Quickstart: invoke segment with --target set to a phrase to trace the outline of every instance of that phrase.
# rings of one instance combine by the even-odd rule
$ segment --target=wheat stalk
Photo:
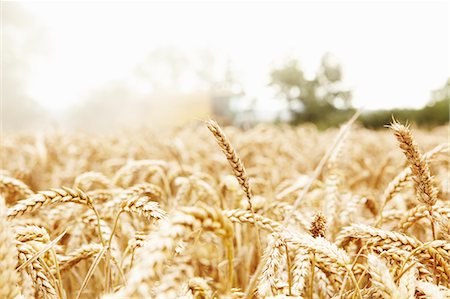
[[[356,116],[340,129],[319,130],[312,125],[290,126],[259,125],[245,130],[227,126],[228,140],[218,123],[207,121],[208,130],[197,124],[155,131],[146,128],[116,132],[112,135],[74,132],[47,132],[43,134],[5,132],[1,150],[0,191],[7,201],[0,207],[2,268],[0,286],[0,297],[51,298],[71,299],[84,297],[95,298],[307,298],[450,298],[450,216],[448,170],[448,148],[446,127],[414,131],[414,139],[410,128],[394,122],[391,126],[396,138],[384,131],[371,131],[360,127],[352,128],[352,140],[345,139]],[[396,160],[398,153],[388,150],[397,140],[405,154],[405,163]],[[212,133],[228,161],[215,153],[217,145],[208,141]],[[229,140],[239,143],[239,157]],[[422,154],[417,144],[432,149]],[[47,189],[51,186],[67,186],[75,188]],[[231,165],[233,175],[227,175],[227,164]],[[328,220],[326,225],[323,216],[315,211],[322,211]],[[425,221],[431,221],[432,229],[424,225]]]
[[[259,229],[255,215],[252,200],[252,192],[248,176],[245,169],[244,165],[234,149],[223,131],[217,123],[213,120],[208,120],[206,123],[207,127],[211,132],[215,138],[222,151],[226,157],[232,169],[234,174],[240,185],[247,197],[248,204],[254,220],[257,237],[258,241],[257,244],[258,252],[260,252],[261,244],[261,239]]]
[[[61,189],[52,189],[48,191],[41,191],[34,195],[28,198],[18,202],[17,204],[8,210],[7,214],[8,220],[12,220],[16,217],[32,212],[38,209],[43,206],[48,206],[53,204],[60,203],[71,202],[91,206],[93,201],[82,191],[78,189],[73,189],[64,187]]]
[[[435,204],[437,200],[437,195],[438,191],[434,185],[433,178],[430,173],[429,166],[425,157],[421,153],[416,143],[408,126],[405,126],[394,120],[389,127],[394,131],[394,134],[398,141],[401,149],[402,149],[409,163],[416,189],[419,201],[426,205],[431,206]]]
[[[6,220],[4,198],[0,196],[0,267],[1,271],[0,276],[0,297],[5,298],[14,298],[19,295],[19,289],[17,285],[19,278],[15,270],[15,267],[17,263],[17,258],[18,254],[16,249],[14,237],[10,225]]]
[[[61,271],[66,271],[70,269],[81,261],[89,258],[97,254],[101,251],[102,247],[102,245],[94,243],[92,244],[86,244],[72,252],[59,258],[60,268]]]

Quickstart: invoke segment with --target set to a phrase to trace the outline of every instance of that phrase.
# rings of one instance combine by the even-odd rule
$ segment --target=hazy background
[[[225,122],[243,126],[264,122],[313,122],[322,127],[339,124],[357,107],[365,110],[361,120],[366,126],[377,127],[385,123],[392,113],[422,125],[436,125],[448,122],[450,84],[449,5],[447,1],[351,2],[338,1],[256,2],[107,2],[75,2],[61,1],[1,2],[1,55],[1,97],[3,130],[57,127],[109,129],[124,126],[144,125],[158,127],[174,124],[178,125],[210,116]]]

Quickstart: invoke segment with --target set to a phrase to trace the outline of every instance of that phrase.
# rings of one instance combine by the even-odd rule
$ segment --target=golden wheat
[[[248,130],[219,126],[215,121],[189,126],[153,133],[148,128],[112,135],[84,134],[74,132],[48,133],[36,148],[34,133],[5,133],[6,146],[1,149],[0,191],[1,205],[0,247],[1,263],[0,297],[5,298],[151,298],[429,298],[450,298],[450,193],[448,181],[449,159],[446,127],[427,131],[406,126],[394,121],[389,127],[393,130],[371,131],[352,124],[356,116],[339,130],[318,131],[314,126],[260,125]]]

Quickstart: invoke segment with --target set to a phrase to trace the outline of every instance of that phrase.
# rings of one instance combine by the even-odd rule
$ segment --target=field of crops
[[[161,131],[145,129],[102,134],[54,131],[44,134],[4,133],[1,144],[0,201],[0,298],[172,298],[450,298],[450,221],[448,127],[442,127],[427,131],[406,126],[395,122],[381,131],[370,131],[350,122],[339,129],[320,131],[309,125],[297,127],[262,125],[245,131],[234,127],[220,127],[213,120]]]

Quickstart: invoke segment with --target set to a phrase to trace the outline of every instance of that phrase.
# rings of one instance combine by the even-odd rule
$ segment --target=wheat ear
[[[403,151],[409,163],[416,189],[419,201],[426,205],[431,206],[436,203],[438,191],[434,184],[433,177],[431,176],[428,163],[425,158],[421,153],[412,135],[410,128],[401,124],[394,119],[394,120],[389,127],[394,131],[394,134],[398,141],[400,147]]]
[[[213,292],[207,282],[207,281],[202,278],[198,277],[194,277],[189,280],[188,285],[189,290],[192,291],[194,298],[213,298]]]
[[[272,290],[276,288],[276,284],[278,281],[280,273],[280,267],[282,262],[283,256],[283,252],[285,247],[285,243],[278,234],[272,234],[269,239],[268,244],[264,252],[263,260],[266,261],[261,274],[257,288],[258,294],[263,297],[266,297],[273,294]]]
[[[371,281],[372,285],[376,287],[378,295],[384,298],[391,298],[394,293],[396,293],[397,289],[393,278],[389,271],[389,270],[385,263],[380,258],[373,254],[369,254],[367,259],[369,268],[369,273],[371,276]]]
[[[384,216],[382,212],[386,206],[394,197],[409,181],[412,175],[411,167],[406,167],[393,179],[391,181],[388,185],[384,191],[383,196],[381,201],[381,207],[379,210],[379,218],[377,222],[377,226],[381,225]],[[443,143],[426,152],[423,156],[427,161],[431,161],[435,156],[441,153],[449,151],[449,146],[447,143]]]
[[[6,193],[6,195],[18,194],[26,198],[30,196],[34,193],[26,184],[19,180],[8,176],[2,175],[0,175],[0,193]]]
[[[92,185],[96,184],[100,185],[106,188],[112,188],[113,186],[112,182],[104,175],[102,173],[96,172],[90,171],[92,172],[87,172],[83,173],[76,177],[75,181],[74,182],[74,187],[81,188],[79,189],[88,190]]]
[[[206,124],[208,128],[216,139],[217,143],[220,147],[225,155],[232,169],[234,174],[243,190],[246,193],[248,204],[254,220],[258,240],[257,247],[259,254],[261,251],[261,241],[258,223],[257,222],[252,202],[252,192],[248,176],[245,169],[244,165],[237,154],[235,150],[232,146],[230,142],[221,128],[218,123],[213,120],[208,120]]]
[[[430,215],[429,219],[431,227],[433,239],[436,240],[435,224],[434,226],[432,207],[436,202],[437,198],[438,190],[435,186],[433,178],[431,175],[428,163],[425,157],[421,153],[413,137],[409,126],[404,126],[394,119],[390,126],[391,129],[394,130],[394,134],[398,141],[401,149],[402,149],[409,163],[413,178],[417,195],[419,201],[428,206]]]
[[[32,279],[35,286],[39,291],[43,293],[45,298],[57,298],[55,287],[51,283],[48,277],[48,273],[44,269],[43,265],[37,260],[35,260],[26,267],[27,274],[28,273]],[[22,264],[33,257],[35,254],[35,252],[31,246],[25,243],[19,242],[17,245],[17,249],[19,253],[19,262]]]
[[[51,205],[57,203],[72,202],[80,204],[84,204],[88,206],[92,206],[92,201],[84,192],[79,189],[73,189],[64,187],[61,189],[52,189],[49,191],[41,191],[34,195],[26,199],[19,201],[16,205],[9,209],[7,215],[9,220],[27,213],[30,213],[38,209],[42,206],[46,206]]]
[[[17,262],[17,256],[18,256],[13,233],[10,227],[10,223],[6,220],[4,199],[0,195],[0,270],[0,298],[14,298],[19,295],[19,289],[17,285],[19,278],[15,269]]]
[[[314,238],[319,238],[317,237],[325,238],[326,222],[327,220],[323,214],[319,212],[319,213],[315,214],[313,221],[311,222],[311,226],[309,231],[310,235]],[[310,292],[310,296],[313,297],[314,288],[315,272],[315,256],[314,252],[311,252],[311,271]]]

